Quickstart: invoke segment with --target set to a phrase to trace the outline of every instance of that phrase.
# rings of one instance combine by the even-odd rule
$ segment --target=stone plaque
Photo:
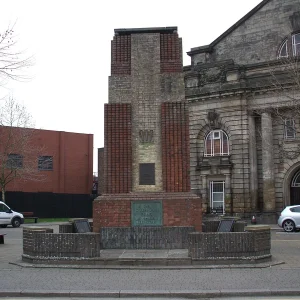
[[[155,185],[155,164],[153,163],[141,163],[139,166],[140,175],[139,182],[140,185]]]
[[[132,226],[162,226],[162,201],[132,201],[131,204],[131,222]]]

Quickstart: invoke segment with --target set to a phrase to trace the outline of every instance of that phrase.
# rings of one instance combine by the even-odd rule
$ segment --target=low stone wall
[[[246,232],[205,232],[201,233],[195,232],[189,234],[189,257],[196,263],[211,263],[211,261],[223,261],[227,260],[229,264],[236,260],[249,261],[265,259],[270,259],[271,241],[270,230],[269,226],[256,225],[245,227]]]
[[[217,232],[218,227],[222,219],[218,220],[209,220],[203,221],[202,227],[202,231],[205,232]],[[248,224],[244,221],[239,221],[239,220],[234,223],[232,232],[244,232],[247,225]]]
[[[79,260],[90,259],[100,257],[100,235],[95,233],[86,233],[82,234],[70,233],[53,233],[53,230],[48,228],[36,227],[23,227],[23,252],[22,259],[23,261],[38,262],[64,260],[66,261],[71,260]]]
[[[109,228],[101,228],[100,232],[101,234],[101,249],[187,249],[189,244],[188,239],[188,234],[194,231],[194,227],[111,227]]]
[[[59,227],[59,233],[76,233],[75,227],[74,226],[74,222],[73,224],[72,220],[76,220],[77,219],[72,219],[68,222],[70,223],[60,224]],[[91,231],[94,231],[92,230],[93,228],[93,222],[89,222],[90,228],[91,226]],[[79,219],[78,217],[77,220]]]

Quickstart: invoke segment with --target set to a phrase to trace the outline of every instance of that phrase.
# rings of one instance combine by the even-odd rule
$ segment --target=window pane
[[[6,211],[6,207],[2,204],[0,204],[0,212],[5,212]]]
[[[38,159],[38,169],[41,170],[53,170],[53,157],[51,156],[40,156]]]
[[[23,167],[23,157],[21,155],[17,154],[9,154],[7,159],[6,166],[8,168],[15,169],[19,169]]]
[[[213,185],[213,192],[219,192],[223,193],[223,182],[219,182],[219,183],[214,182]]]
[[[287,44],[287,39],[282,45],[279,52],[279,57],[288,57]]]
[[[296,132],[295,128],[295,124],[294,119],[286,119],[285,122],[285,138],[287,139],[291,138],[295,138]]]
[[[221,154],[220,149],[221,142],[220,144],[221,140],[219,138],[218,140],[214,140],[214,153],[215,155],[219,155]]]
[[[292,187],[296,187],[300,186],[300,172],[298,171],[294,177],[292,181],[291,187],[292,185]]]
[[[228,154],[228,144],[227,140],[223,140],[223,154]]]
[[[206,143],[206,154],[211,155],[212,153],[211,144],[212,146],[212,141],[211,140],[207,140]]]
[[[299,56],[300,54],[300,44],[297,44],[295,47],[295,56]]]
[[[296,34],[292,36],[292,41],[293,51],[293,55],[295,56],[300,55],[300,34]]]
[[[206,139],[209,140],[213,139],[212,138],[213,132],[212,132],[210,133],[209,133]]]
[[[300,43],[300,33],[294,35],[295,43],[298,44]]]

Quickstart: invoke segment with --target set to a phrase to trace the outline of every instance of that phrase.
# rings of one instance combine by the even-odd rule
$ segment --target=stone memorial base
[[[93,206],[93,232],[100,233],[103,228],[157,227],[193,227],[195,231],[201,232],[202,228],[202,218],[201,199],[196,195],[192,193],[179,193],[151,192],[146,193],[114,194],[105,194],[95,199]]]

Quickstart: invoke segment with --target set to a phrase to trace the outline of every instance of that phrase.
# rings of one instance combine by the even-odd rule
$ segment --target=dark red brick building
[[[31,147],[41,148],[38,158],[36,156],[36,167],[39,172],[43,173],[44,176],[42,180],[31,180],[15,179],[8,186],[7,191],[38,192],[67,193],[65,194],[91,194],[93,183],[93,134],[84,134],[59,131],[41,130],[34,129]],[[53,163],[45,169],[40,168],[38,164],[42,157],[46,157]]]
[[[30,137],[29,143],[23,150],[19,147],[10,150],[8,157],[15,161],[17,157],[19,165],[25,169],[27,164],[31,164],[30,175],[13,179],[6,187],[8,203],[16,210],[26,211],[30,210],[37,211],[37,203],[45,202],[44,208],[39,210],[40,217],[46,213],[50,202],[52,207],[56,207],[52,213],[57,215],[57,210],[64,209],[67,217],[75,217],[71,211],[66,208],[63,208],[65,199],[71,202],[76,199],[88,199],[92,193],[93,185],[93,134],[88,134],[74,133],[59,131],[13,128],[13,136],[17,136],[19,131],[30,131]],[[0,133],[2,137],[6,134],[5,131],[11,130],[11,128],[2,127]],[[76,216],[80,218],[80,210]],[[70,202],[67,206],[73,206]],[[0,149],[4,157],[3,150]],[[88,201],[90,206],[92,201]]]

